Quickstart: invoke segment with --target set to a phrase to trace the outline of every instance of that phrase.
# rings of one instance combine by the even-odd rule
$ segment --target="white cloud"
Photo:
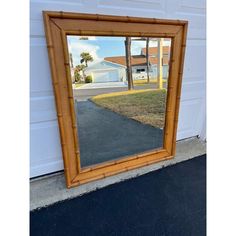
[[[100,60],[102,59],[98,57],[97,51],[99,50],[99,46],[92,44],[89,43],[89,40],[79,40],[79,36],[68,36],[68,48],[70,53],[72,53],[74,67],[75,66],[79,64],[80,64],[80,59],[81,61],[80,54],[83,52],[88,52],[92,56],[94,60],[92,63],[90,61],[90,65],[91,64],[95,63]],[[91,40],[95,40],[95,37],[91,37]]]
[[[142,40],[144,41],[132,41],[131,46],[131,54],[134,55],[140,55],[141,51],[141,49],[146,47],[146,41]],[[157,47],[157,42],[155,41],[150,40],[149,45],[149,47]]]

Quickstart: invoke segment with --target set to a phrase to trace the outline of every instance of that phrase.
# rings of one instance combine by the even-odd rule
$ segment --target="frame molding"
[[[151,164],[157,162],[173,158],[176,150],[176,138],[182,79],[184,57],[186,44],[186,39],[188,22],[180,20],[165,20],[149,18],[130,17],[90,14],[44,11],[43,13],[49,58],[56,105],[64,164],[64,168],[67,188],[70,188],[91,181],[104,178],[119,173]],[[164,135],[164,143],[163,148],[154,150],[140,154],[122,158],[118,160],[110,161],[89,167],[81,168],[80,163],[79,141],[77,134],[77,125],[75,113],[70,71],[68,50],[66,36],[68,35],[85,35],[108,36],[125,36],[160,37],[172,39],[167,99],[166,112]]]

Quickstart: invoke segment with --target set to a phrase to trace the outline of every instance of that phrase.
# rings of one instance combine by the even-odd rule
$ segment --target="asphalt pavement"
[[[80,149],[80,158],[82,167],[100,163],[126,156],[140,153],[163,146],[163,130],[139,122],[98,106],[90,101],[81,101],[76,103],[76,109],[78,125],[78,130]]]
[[[52,236],[57,235],[74,236],[72,235],[101,236],[113,235],[120,236],[132,236],[136,235],[149,236],[161,235],[172,236],[202,236],[206,235],[206,154],[187,161],[132,179],[116,184],[107,187],[76,198],[71,200],[64,201],[42,209],[31,212],[30,217],[30,235],[35,236],[40,236],[45,235]]]
[[[127,91],[128,89],[128,87],[109,87],[107,88],[100,88],[94,89],[96,88],[88,89],[73,89],[73,94],[76,100],[79,101],[85,101],[94,96],[101,94],[117,92],[123,91]],[[151,84],[147,85],[141,86],[137,86],[133,87],[137,90],[144,89],[155,89],[156,87],[156,85],[154,84]]]

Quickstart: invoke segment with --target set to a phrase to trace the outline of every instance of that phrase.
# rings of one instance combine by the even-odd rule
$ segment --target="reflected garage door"
[[[119,75],[118,70],[109,70],[111,71],[93,72],[93,82],[97,83],[108,82],[118,82],[119,80]]]

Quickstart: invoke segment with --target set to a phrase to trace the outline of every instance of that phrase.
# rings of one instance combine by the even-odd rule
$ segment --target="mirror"
[[[70,69],[76,118],[80,153],[80,164],[82,168],[91,166],[109,161],[113,161],[163,148],[165,123],[166,104],[168,89],[169,66],[171,47],[171,38],[137,37],[83,36],[67,35],[67,44],[70,62]]]
[[[56,105],[66,184],[69,188],[113,175],[174,158],[176,151],[176,141],[181,90],[188,22],[181,20],[173,20],[123,16],[118,16],[50,11],[44,11],[43,15],[51,73]]]

